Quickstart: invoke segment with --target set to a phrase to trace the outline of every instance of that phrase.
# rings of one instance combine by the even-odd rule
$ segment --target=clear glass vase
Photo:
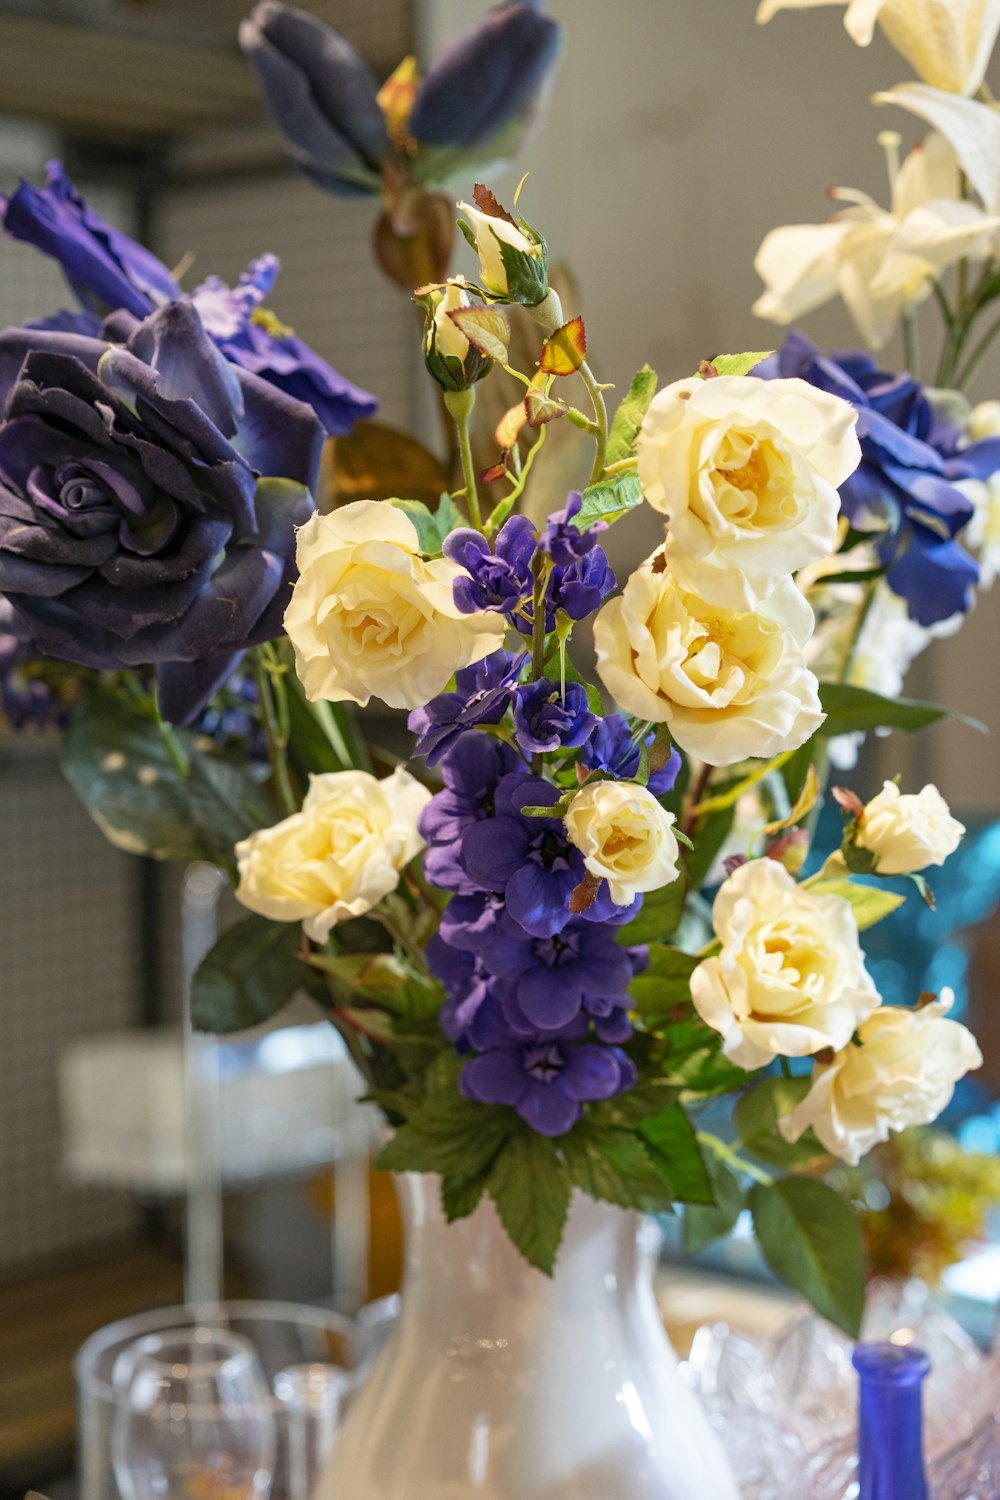
[[[552,1279],[531,1268],[513,1248],[489,1200],[469,1218],[449,1226],[442,1216],[435,1178],[407,1177],[399,1182],[408,1241],[401,1315],[350,1413],[313,1500],[685,1500],[738,1500],[739,1492],[719,1444],[694,1396],[683,1384],[653,1296],[651,1272],[657,1231],[636,1215],[575,1195]]]

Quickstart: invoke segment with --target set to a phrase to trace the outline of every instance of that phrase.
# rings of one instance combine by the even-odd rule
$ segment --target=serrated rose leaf
[[[507,363],[511,332],[509,316],[502,309],[490,307],[455,308],[448,315],[459,330],[475,349],[488,358],[500,363]]]
[[[582,317],[577,316],[550,335],[543,346],[539,367],[544,373],[559,376],[568,376],[579,370],[584,363],[587,348],[586,333]]]

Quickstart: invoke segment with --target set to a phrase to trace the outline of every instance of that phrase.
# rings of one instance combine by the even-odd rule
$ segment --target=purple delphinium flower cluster
[[[926,628],[970,608],[980,570],[957,538],[972,517],[972,503],[957,486],[960,480],[989,478],[1000,466],[1000,439],[989,439],[960,449],[955,431],[942,425],[922,385],[909,375],[883,372],[869,354],[858,352],[823,356],[802,333],[792,333],[781,350],[757,368],[760,376],[798,377],[850,403],[857,409],[862,462],[840,489],[842,512],[857,531],[872,533],[889,588],[906,600],[911,617]]]
[[[460,1085],[469,1098],[512,1106],[539,1133],[562,1135],[577,1121],[585,1101],[609,1098],[633,1085],[636,1070],[621,1045],[630,1037],[627,990],[644,954],[618,945],[616,930],[639,907],[616,908],[603,881],[592,904],[583,913],[571,913],[570,897],[586,876],[581,854],[570,844],[561,817],[528,816],[523,809],[556,804],[560,790],[531,772],[513,747],[483,733],[462,734],[441,761],[445,787],[432,799],[421,818],[421,831],[428,844],[424,869],[433,883],[454,893],[427,956],[447,995],[441,1022],[460,1050],[471,1055]]]

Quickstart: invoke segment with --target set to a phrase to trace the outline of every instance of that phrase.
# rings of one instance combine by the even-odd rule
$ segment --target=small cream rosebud
[[[321,944],[335,925],[367,912],[397,887],[400,871],[425,846],[417,828],[419,817],[432,794],[400,767],[388,778],[380,781],[366,772],[348,771],[313,775],[301,810],[272,827],[256,831],[235,846],[240,879],[236,898],[248,909],[274,921],[301,922],[308,937]]]
[[[463,201],[457,205],[467,217],[468,223],[459,222],[459,226],[473,245],[480,260],[480,271],[483,287],[494,299],[536,306],[548,295],[548,258],[546,242],[523,221],[517,223],[487,194],[480,199],[496,211],[489,212]]]
[[[430,374],[446,392],[466,390],[488,373],[492,366],[491,359],[474,347],[452,317],[452,313],[472,306],[460,279],[450,278],[443,286],[427,289],[416,295],[415,300],[426,308],[427,320],[424,337],[424,359]]]
[[[674,815],[663,809],[648,789],[632,782],[603,781],[589,785],[575,795],[564,818],[569,840],[581,851],[588,874],[607,881],[612,900],[619,906],[629,905],[637,894],[657,890],[673,882],[679,877],[677,840],[673,831]]]
[[[955,851],[965,831],[964,826],[951,816],[947,803],[935,786],[927,784],[919,794],[902,794],[895,783],[887,781],[879,794],[867,804],[857,824],[855,843],[875,856],[875,872],[885,876],[916,873],[931,865],[942,865],[947,857]]]
[[[971,441],[976,442],[989,438],[1000,436],[1000,400],[992,399],[978,403],[972,410],[968,422],[968,435]]]

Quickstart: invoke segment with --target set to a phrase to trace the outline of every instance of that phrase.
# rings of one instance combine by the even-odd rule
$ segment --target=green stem
[[[287,733],[283,736],[278,712],[276,708],[272,672],[266,656],[259,649],[252,652],[253,669],[259,697],[262,721],[266,736],[273,781],[279,804],[285,814],[290,815],[298,811],[298,802],[291,781],[287,757]]]
[[[709,1149],[723,1162],[737,1172],[743,1173],[762,1185],[772,1185],[774,1177],[755,1164],[748,1161],[729,1145],[718,1137],[705,1132],[697,1132],[697,1141]]]
[[[537,552],[533,564],[534,577],[532,639],[532,680],[537,681],[544,676],[546,632],[545,625],[545,559],[543,553]]]
[[[919,336],[915,311],[912,306],[908,306],[903,310],[902,321],[902,327],[904,346],[904,357],[906,366],[909,372],[915,379],[919,379]]]
[[[454,421],[457,435],[469,514],[472,525],[478,530],[482,530],[482,521],[475,470],[471,446],[470,421],[475,399],[474,389],[470,387],[464,390],[444,393],[445,404]]]
[[[584,361],[579,372],[587,387],[594,409],[597,430],[595,436],[596,448],[590,483],[594,484],[603,477],[608,441],[608,413],[603,393],[588,364]]]
[[[163,742],[170,760],[178,774],[184,781],[188,778],[190,768],[188,758],[173,725],[163,719],[161,712],[158,687],[154,681],[152,699],[156,721]]]
[[[1000,318],[991,324],[986,333],[982,336],[955,375],[955,387],[961,391],[969,382],[1000,332]]]
[[[423,972],[427,969],[424,955],[419,946],[408,936],[404,924],[399,923],[390,916],[383,905],[372,909],[370,914],[381,924],[392,939]]]

